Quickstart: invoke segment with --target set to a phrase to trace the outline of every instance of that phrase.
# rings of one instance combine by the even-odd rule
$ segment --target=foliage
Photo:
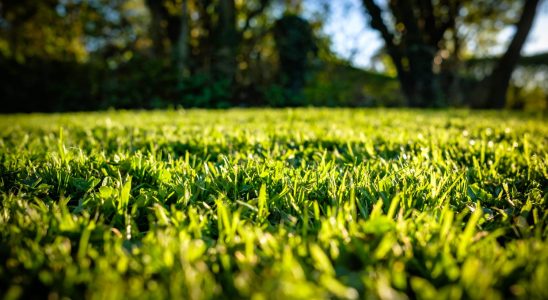
[[[288,14],[276,21],[273,29],[277,52],[279,57],[280,79],[282,86],[284,86],[288,104],[295,104],[292,98],[301,97],[301,91],[305,84],[305,79],[310,65],[308,57],[313,53],[317,52],[317,48],[311,28],[310,24],[304,19],[296,15]]]
[[[0,74],[0,91],[7,102],[0,108],[1,112],[25,112],[36,111],[51,112],[92,110],[114,108],[124,109],[139,108],[149,109],[158,108],[179,107],[224,108],[234,106],[261,106],[281,107],[290,105],[297,106],[402,106],[403,102],[396,80],[386,76],[353,68],[341,62],[328,63],[310,70],[307,75],[306,84],[301,95],[288,99],[288,92],[284,86],[272,83],[242,87],[237,98],[232,97],[232,89],[228,80],[216,80],[206,73],[199,73],[179,81],[174,69],[167,62],[140,56],[134,56],[128,61],[111,68],[101,63],[90,63],[82,64],[67,62],[51,62],[34,60],[21,64],[14,61],[0,61],[0,68],[5,71]]]
[[[0,121],[0,290],[8,300],[42,294],[54,298],[234,298],[408,298],[431,299],[446,298],[495,299],[500,298],[547,299],[545,281],[548,275],[547,212],[546,207],[548,127],[544,116],[501,112],[320,109],[290,110],[266,110],[123,112],[1,116]]]
[[[0,67],[4,72],[0,72],[0,90],[6,102],[0,109],[1,112],[30,112],[34,111],[49,112],[93,110],[112,108],[138,108],[145,109],[174,107],[172,106],[217,108],[230,106],[230,89],[226,81],[212,79],[205,74],[198,74],[179,82],[173,68],[166,66],[164,61],[135,56],[129,61],[112,68],[100,63],[91,63],[81,64],[70,62],[32,60],[22,64],[12,61],[0,61]]]
[[[404,106],[405,102],[400,91],[397,79],[382,74],[361,70],[339,62],[328,64],[312,73],[308,83],[303,93],[308,104],[318,106],[339,107],[337,106],[356,107],[387,107]]]
[[[132,8],[137,0],[90,0],[86,1],[64,0],[3,0],[0,6],[0,50],[1,56],[23,62],[29,59],[37,59],[59,61],[83,62],[89,60],[91,56],[100,53],[103,58],[108,58],[115,52],[123,52],[135,46],[137,34],[142,34],[142,25],[134,23],[144,21],[136,17],[137,10]]]

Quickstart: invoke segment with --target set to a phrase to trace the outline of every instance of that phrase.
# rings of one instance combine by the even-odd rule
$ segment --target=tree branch
[[[402,56],[397,46],[394,41],[394,35],[390,31],[384,22],[382,18],[382,11],[378,5],[372,0],[362,0],[363,4],[367,12],[370,17],[370,21],[371,27],[379,32],[385,43],[385,46],[397,70],[398,74],[402,75],[405,74],[405,71],[402,64]]]
[[[364,7],[365,7],[370,17],[370,23],[373,28],[380,32],[383,39],[387,47],[395,47],[394,40],[394,35],[390,32],[388,28],[384,23],[382,16],[382,12],[379,6],[372,0],[363,0]]]

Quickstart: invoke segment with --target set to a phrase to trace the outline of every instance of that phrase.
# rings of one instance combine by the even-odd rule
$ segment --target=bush
[[[168,62],[144,57],[137,57],[129,61],[110,68],[107,63],[94,61],[84,64],[64,62],[36,60],[20,63],[10,60],[0,60],[0,93],[4,101],[0,112],[29,112],[33,111],[50,112],[91,110],[113,108],[120,108],[124,109],[143,108],[147,109],[180,106],[186,107],[225,108],[237,104],[232,102],[232,88],[227,80],[214,80],[206,74],[198,74],[179,82],[173,69]]]

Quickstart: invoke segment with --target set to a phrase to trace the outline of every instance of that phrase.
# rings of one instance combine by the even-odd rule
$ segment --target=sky
[[[333,50],[342,57],[351,61],[354,65],[362,67],[372,67],[371,58],[383,45],[383,41],[376,31],[368,27],[368,22],[364,15],[364,10],[360,0],[347,0],[344,5],[336,5],[336,1],[331,2],[331,14],[325,24],[325,33],[332,37]],[[524,55],[548,51],[548,1],[542,1],[533,26],[523,50]],[[507,40],[513,35],[513,28],[509,28],[500,34],[499,38],[502,40]],[[314,9],[313,3],[310,8]]]

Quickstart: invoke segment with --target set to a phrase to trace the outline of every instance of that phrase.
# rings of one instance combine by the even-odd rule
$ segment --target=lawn
[[[200,299],[211,298],[296,299],[341,298],[495,299],[500,298],[548,299],[548,216],[547,203],[548,177],[548,120],[541,115],[500,112],[322,109],[250,110],[236,109],[224,111],[188,110],[0,116],[0,293],[7,299],[40,297],[83,299],[170,298]]]

